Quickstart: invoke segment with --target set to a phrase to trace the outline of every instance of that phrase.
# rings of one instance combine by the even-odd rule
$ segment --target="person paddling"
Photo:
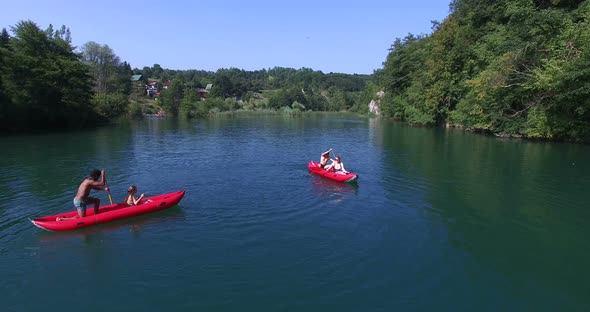
[[[103,190],[107,192],[109,191],[109,188],[105,186],[106,184],[106,177],[104,169],[100,171],[98,169],[94,169],[90,172],[89,176],[82,181],[79,187],[76,195],[73,200],[73,203],[77,210],[78,214],[77,218],[81,218],[86,216],[86,206],[90,204],[94,204],[94,213],[95,215],[99,213],[100,199],[89,196],[91,190]],[[69,218],[61,218],[59,217],[55,219],[58,221],[69,219],[74,219],[77,217]]]
[[[333,162],[325,168],[325,170],[330,171],[331,170],[336,172],[345,174],[349,173],[344,167],[344,165],[341,160],[341,158],[340,156],[336,156],[336,159],[331,161]]]
[[[330,155],[331,150],[332,152],[332,148],[330,148],[330,149],[323,153],[321,155],[319,166],[322,168],[324,168],[327,164],[328,161],[331,160]]]

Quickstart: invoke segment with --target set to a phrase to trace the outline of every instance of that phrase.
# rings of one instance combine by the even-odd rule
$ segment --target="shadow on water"
[[[73,238],[82,238],[87,242],[92,242],[106,232],[110,232],[124,228],[129,228],[129,231],[135,236],[139,236],[146,226],[151,225],[157,225],[185,219],[185,213],[181,207],[178,205],[171,208],[161,211],[150,213],[132,218],[120,220],[108,223],[72,231],[54,232],[40,230],[38,237],[41,242],[51,242],[61,240],[65,240]]]
[[[590,154],[590,150],[587,146],[507,140],[442,129],[418,129],[395,125],[384,127],[383,140],[390,166],[423,192],[423,198],[428,204],[423,208],[432,222],[445,224],[448,232],[448,244],[468,253],[473,260],[488,271],[498,273],[507,280],[515,292],[538,293],[535,289],[543,289],[544,293],[551,293],[557,302],[574,302],[588,306],[588,300],[590,272],[587,268],[590,258],[587,239],[590,235],[590,228],[583,220],[590,220],[590,212],[587,208],[587,192],[583,186],[589,184],[590,168],[585,162]]]

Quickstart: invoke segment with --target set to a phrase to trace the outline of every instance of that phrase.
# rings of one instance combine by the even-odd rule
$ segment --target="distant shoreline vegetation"
[[[0,111],[0,131],[6,133],[20,133],[46,129],[69,129],[91,127],[121,118],[141,118],[146,114],[156,114],[189,118],[205,118],[225,112],[242,111],[278,111],[293,114],[305,111],[349,111],[363,114],[368,111],[366,103],[372,98],[367,87],[371,82],[373,75],[358,75],[335,73],[326,74],[306,68],[298,69],[276,67],[257,71],[248,71],[232,68],[212,72],[200,70],[176,70],[164,69],[158,64],[140,69],[132,69],[130,64],[121,60],[108,45],[89,42],[76,51],[71,43],[70,30],[64,26],[55,31],[51,24],[45,31],[31,21],[22,21],[11,28],[11,34],[4,28],[0,35],[0,99],[3,105]]]
[[[122,118],[141,118],[146,114],[158,114],[183,118],[208,118],[226,114],[253,112],[265,114],[272,111],[285,115],[303,116],[308,112],[349,112],[398,120],[413,125],[451,127],[497,136],[556,141],[590,142],[590,45],[590,8],[590,1],[540,1],[510,0],[488,1],[455,0],[451,3],[449,16],[441,22],[433,22],[432,34],[410,35],[394,40],[382,68],[369,75],[325,73],[307,68],[295,69],[278,67],[253,71],[225,67],[216,71],[166,69],[157,64],[139,69],[119,59],[108,45],[89,42],[77,50],[72,46],[69,29],[63,26],[56,31],[51,25],[43,31],[33,21],[24,21],[0,33],[0,133],[22,133],[37,129],[67,129],[88,127]]]
[[[365,114],[347,111],[340,112],[318,111],[304,111],[285,107],[281,109],[270,109],[248,110],[244,110],[240,109],[231,111],[218,112],[210,115],[210,117],[223,117],[234,116],[238,117],[249,116],[277,116],[297,118],[297,117],[320,116],[342,118],[354,117],[355,118],[368,118],[367,114]]]

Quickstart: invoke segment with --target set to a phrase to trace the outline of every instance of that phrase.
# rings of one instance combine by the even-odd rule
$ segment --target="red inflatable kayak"
[[[99,213],[95,216],[93,206],[88,206],[85,217],[79,218],[56,221],[56,218],[66,218],[75,217],[78,215],[77,211],[73,211],[49,216],[42,217],[31,220],[34,225],[40,228],[51,231],[65,231],[78,229],[109,222],[116,220],[132,217],[169,208],[177,204],[183,198],[185,190],[144,198],[140,204],[135,206],[130,206],[125,203],[116,203],[99,207]]]
[[[327,171],[320,167],[318,163],[314,161],[310,161],[308,165],[309,171],[313,173],[330,179],[335,181],[342,182],[353,182],[358,179],[358,175],[353,173],[343,173],[331,171]]]

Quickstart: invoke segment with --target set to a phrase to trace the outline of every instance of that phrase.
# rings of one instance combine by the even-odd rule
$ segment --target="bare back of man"
[[[92,189],[98,190],[102,190],[103,189],[99,186],[105,185],[100,181],[96,181],[89,177],[84,180],[80,185],[76,194],[75,199],[81,200],[84,199],[88,198],[89,194]]]
[[[105,170],[99,171],[95,169],[91,171],[90,176],[84,179],[81,183],[79,187],[76,195],[73,200],[73,203],[77,210],[78,214],[78,218],[85,217],[86,215],[86,206],[90,204],[94,205],[94,214],[98,214],[100,204],[100,200],[98,198],[90,197],[89,195],[91,190],[103,190],[108,191],[108,187],[104,187],[106,184],[106,177],[104,171]],[[57,221],[65,220],[70,219],[76,219],[74,218],[57,218]]]
[[[319,165],[320,165],[321,168],[324,168],[327,164],[328,161],[331,160],[330,155],[331,150],[332,152],[332,148],[329,149],[329,150],[321,154],[320,161]]]

